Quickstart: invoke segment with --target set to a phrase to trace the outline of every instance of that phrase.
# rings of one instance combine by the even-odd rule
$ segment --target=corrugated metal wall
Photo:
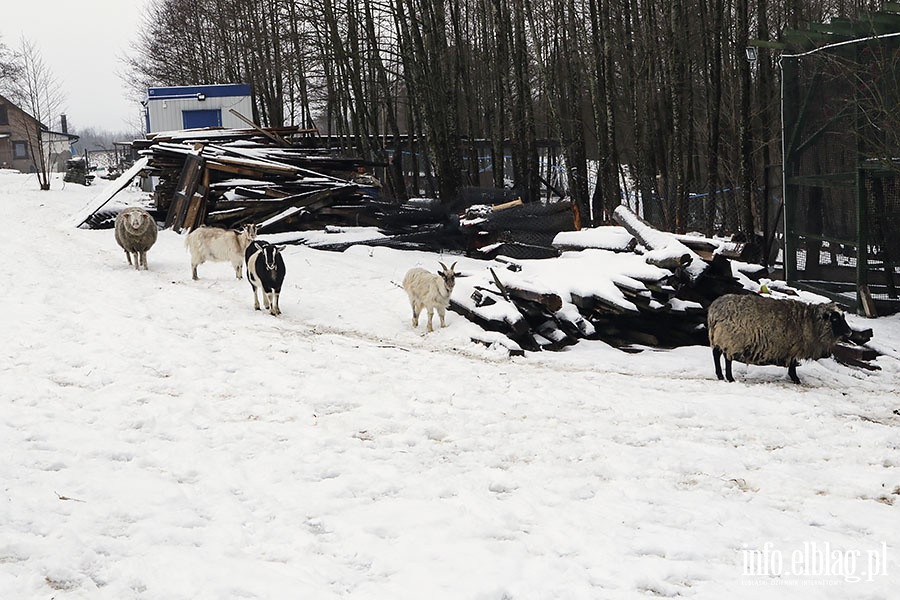
[[[186,110],[221,110],[222,118],[222,126],[228,128],[245,128],[246,124],[231,113],[229,109],[234,109],[249,119],[252,115],[252,104],[250,96],[236,97],[207,97],[203,100],[199,100],[195,97],[170,99],[166,98],[149,98],[147,104],[149,132],[171,131],[184,129],[183,124],[182,112]]]

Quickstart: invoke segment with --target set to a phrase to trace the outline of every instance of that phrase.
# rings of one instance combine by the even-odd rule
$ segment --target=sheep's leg
[[[732,359],[725,355],[725,374],[727,382],[735,382],[732,374]]]
[[[135,252],[133,253],[134,257],[134,266],[135,270],[140,270],[141,267],[140,254],[139,252]],[[131,262],[128,263],[131,264]]]
[[[133,265],[132,264],[131,252],[130,254],[130,252],[126,250],[125,252],[126,256],[129,266]]]
[[[144,270],[148,270],[147,261],[147,255],[145,251],[141,251],[139,257],[140,255],[140,259],[141,265]]]
[[[724,378],[721,367],[721,359],[722,351],[717,347],[713,347],[712,350],[715,368],[715,372],[718,380],[723,380]]]
[[[433,307],[429,306],[428,305],[427,310],[428,317],[427,328],[427,332],[434,332],[433,325]]]
[[[796,372],[796,369],[799,363],[795,360],[790,363],[788,369],[788,373],[791,380],[796,384],[802,384]]]
[[[446,327],[445,318],[445,308],[443,307],[438,307],[437,309],[440,320],[440,323],[442,328]]]

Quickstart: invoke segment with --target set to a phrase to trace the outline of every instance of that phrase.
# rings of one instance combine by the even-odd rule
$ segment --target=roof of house
[[[30,119],[35,122],[39,122],[30,114],[25,110],[19,106],[14,102],[10,100],[1,94],[0,95],[0,100],[13,107],[20,111]],[[41,123],[41,127],[45,128]]]

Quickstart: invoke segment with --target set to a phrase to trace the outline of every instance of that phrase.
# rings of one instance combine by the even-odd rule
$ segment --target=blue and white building
[[[146,133],[210,127],[245,128],[247,124],[228,110],[233,109],[248,118],[252,118],[252,100],[250,84],[218,84],[216,85],[205,85],[149,88],[144,103]]]

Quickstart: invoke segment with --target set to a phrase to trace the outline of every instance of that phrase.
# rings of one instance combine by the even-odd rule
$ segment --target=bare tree
[[[12,80],[11,91],[12,99],[26,112],[30,114],[39,124],[34,128],[26,121],[24,116],[20,116],[22,128],[28,132],[28,145],[42,191],[50,189],[50,144],[47,125],[57,115],[61,114],[64,98],[60,85],[44,61],[36,45],[23,37],[16,57],[18,66],[16,77]]]
[[[3,84],[10,82],[15,76],[18,70],[18,66],[12,53],[2,41],[0,41],[0,89],[7,87]]]
[[[462,186],[479,178],[480,147],[488,150],[496,187],[510,180],[526,200],[540,198],[542,149],[546,147],[547,175],[559,149],[565,162],[567,181],[553,189],[569,195],[583,212],[600,223],[623,198],[621,186],[641,197],[640,210],[659,227],[742,231],[750,237],[759,226],[753,193],[768,163],[778,163],[780,147],[774,140],[781,124],[773,103],[780,85],[775,52],[751,67],[743,52],[752,39],[773,40],[786,28],[879,8],[877,0],[524,0],[151,0],[134,56],[129,60],[131,79],[143,87],[243,81],[252,85],[256,104],[253,119],[262,124],[317,123],[342,149],[391,166],[386,177],[397,198],[405,194],[403,174],[408,172],[414,193],[440,191],[443,201],[452,202]],[[871,109],[866,114],[894,126],[895,111]],[[697,206],[697,192],[706,192],[706,215]]]

